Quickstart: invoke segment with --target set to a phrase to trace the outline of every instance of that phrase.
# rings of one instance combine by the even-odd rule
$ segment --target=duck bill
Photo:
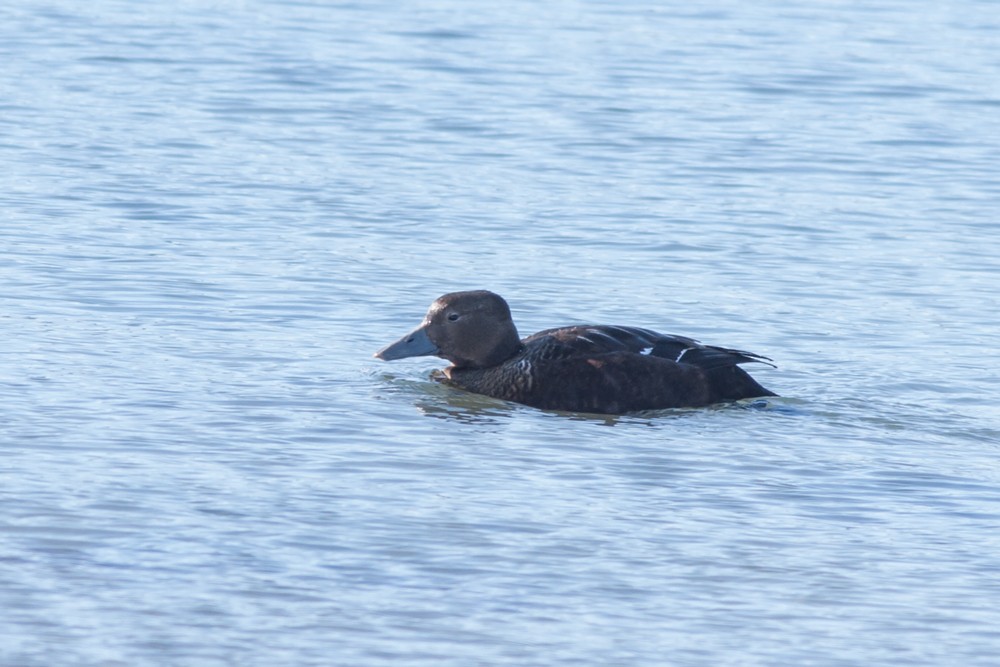
[[[397,341],[383,348],[374,354],[375,358],[387,361],[411,357],[437,355],[440,349],[428,338],[425,327],[421,326]]]

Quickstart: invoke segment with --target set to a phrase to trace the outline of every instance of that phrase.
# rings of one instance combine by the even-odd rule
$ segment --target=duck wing
[[[753,362],[759,362],[774,366],[768,357],[740,350],[705,345],[691,338],[675,335],[663,334],[643,328],[608,325],[582,325],[544,330],[526,338],[521,342],[540,359],[552,360],[620,352],[663,358],[677,363],[693,365],[707,370]]]

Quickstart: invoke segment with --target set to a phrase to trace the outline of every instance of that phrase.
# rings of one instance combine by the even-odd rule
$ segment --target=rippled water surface
[[[20,0],[0,7],[0,353],[0,665],[15,667],[63,665],[994,665],[1000,652],[1000,451],[998,316],[1000,312],[1000,17],[993,2],[611,2],[179,2]],[[545,412],[457,392],[428,380],[439,359],[375,362],[370,354],[417,324],[428,304],[443,291],[490,288],[509,299],[521,333],[578,322],[632,324],[767,354],[779,365],[751,371],[782,398],[755,405],[603,418]]]

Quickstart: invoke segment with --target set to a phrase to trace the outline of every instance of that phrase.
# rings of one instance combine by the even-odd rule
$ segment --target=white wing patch
[[[649,346],[640,350],[640,354],[645,355],[649,355],[653,349],[653,346]]]
[[[683,356],[689,351],[696,349],[697,348],[692,347],[688,347],[688,348],[683,349],[679,354],[675,360],[675,362],[680,362]]]

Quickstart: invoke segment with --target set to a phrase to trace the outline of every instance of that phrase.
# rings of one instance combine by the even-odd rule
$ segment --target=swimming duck
[[[440,381],[465,390],[546,410],[615,414],[657,409],[705,406],[720,402],[776,395],[758,383],[737,365],[756,361],[774,366],[767,357],[743,351],[704,345],[690,338],[627,326],[585,325],[548,329],[520,340],[506,300],[487,290],[454,292],[442,296],[432,303],[420,327],[373,355],[385,361],[433,354],[453,364],[436,375]]]

